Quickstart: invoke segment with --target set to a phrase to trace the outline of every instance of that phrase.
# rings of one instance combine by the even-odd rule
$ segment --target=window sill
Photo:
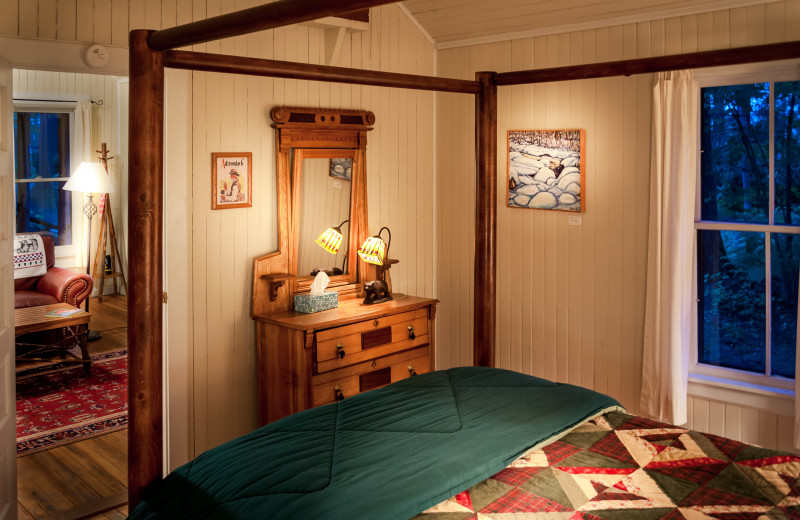
[[[794,391],[781,388],[772,387],[695,373],[690,373],[688,380],[688,394],[692,396],[769,411],[781,415],[794,416]]]

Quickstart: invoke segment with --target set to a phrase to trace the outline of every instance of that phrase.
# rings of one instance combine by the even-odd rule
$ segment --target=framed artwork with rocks
[[[508,207],[558,210],[577,212],[585,212],[585,130],[508,130],[508,162],[507,167]]]

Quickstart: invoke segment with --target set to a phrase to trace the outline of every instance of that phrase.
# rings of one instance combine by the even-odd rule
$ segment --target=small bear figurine
[[[376,303],[380,303],[391,300],[392,297],[385,282],[379,280],[375,280],[364,283],[364,288],[366,295],[363,303],[368,305]]]

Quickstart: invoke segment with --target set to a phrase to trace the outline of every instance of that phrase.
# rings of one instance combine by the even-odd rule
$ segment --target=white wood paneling
[[[255,428],[256,424],[254,324],[250,319],[250,294],[253,259],[277,248],[274,133],[268,116],[271,106],[282,104],[368,109],[376,113],[375,130],[370,133],[367,163],[370,229],[375,232],[384,224],[392,230],[391,256],[401,261],[392,270],[394,291],[433,297],[434,150],[432,93],[274,79],[193,73],[191,83],[191,144],[186,164],[194,164],[189,178],[191,223],[185,254],[191,256],[188,275],[191,286],[191,358],[185,379],[192,388],[185,395],[189,408],[188,457]],[[258,0],[15,0],[0,3],[0,34],[126,46],[130,29],[158,29],[264,3]],[[431,75],[435,73],[433,45],[397,6],[374,9],[370,31],[345,34],[336,65]],[[288,27],[193,47],[197,50],[317,63],[326,60],[324,29],[308,27]],[[253,151],[253,208],[211,211],[208,199],[210,153],[222,151]],[[40,77],[38,85],[56,92],[79,92],[88,87],[92,99],[104,81],[88,82],[79,73]],[[96,121],[104,137],[117,126],[101,112]],[[56,4],[56,17],[37,15],[47,2]],[[27,85],[36,81],[37,73],[29,72],[14,78]],[[115,214],[123,206],[115,202],[114,210]]]
[[[104,102],[100,106],[92,104],[92,150],[100,150],[103,142],[107,143],[112,159],[107,163],[115,191],[110,195],[113,218],[122,256],[127,252],[126,244],[127,216],[126,208],[127,154],[121,153],[118,148],[120,141],[119,134],[120,130],[119,119],[121,111],[127,111],[127,91],[123,91],[123,99],[120,99],[119,77],[109,76],[15,69],[13,74],[14,82],[14,91],[41,95],[43,99],[51,99],[53,94],[71,94],[88,96],[91,100]],[[86,262],[85,255],[86,247],[85,243],[76,245],[76,256],[59,260],[59,265],[85,269]],[[95,254],[100,227],[98,214],[93,221],[92,256]],[[113,279],[106,282],[106,292],[113,288]],[[81,227],[87,224],[86,218],[81,218]],[[127,262],[122,258],[123,268],[127,270]]]
[[[640,389],[648,223],[651,104],[651,75],[498,88],[498,152],[497,366],[607,392],[636,413]],[[519,70],[642,57],[778,41],[800,34],[800,0],[788,0],[769,4],[536,37],[439,51],[438,62],[442,76],[472,78],[478,70]],[[438,195],[437,294],[440,299],[437,342],[437,367],[443,368],[471,363],[472,341],[471,291],[473,255],[464,251],[465,244],[472,244],[474,212],[473,111],[470,102],[454,94],[437,95],[437,191]],[[586,211],[579,226],[569,226],[567,212],[506,208],[506,131],[512,129],[549,129],[578,128],[586,129]],[[691,427],[769,446],[789,448],[789,418],[737,405],[692,398]]]
[[[756,17],[764,13],[758,8],[772,0],[606,0],[602,2],[587,2],[583,0],[565,0],[557,2],[546,0],[504,0],[497,2],[490,2],[471,0],[406,0],[404,4],[426,32],[438,43],[438,48],[444,48],[531,37],[559,32],[572,31],[644,21],[658,18],[687,16],[733,6],[742,6],[746,9],[756,4]]]
[[[7,520],[16,519],[16,454],[15,401],[14,397],[15,385],[15,376],[13,355],[15,347],[13,335],[12,289],[13,269],[12,257],[14,220],[12,211],[13,199],[13,145],[12,106],[12,71],[10,63],[0,58],[0,255],[0,341],[0,519]]]
[[[205,168],[193,168],[192,266],[194,323],[193,383],[194,387],[195,452],[200,452],[256,427],[254,327],[250,318],[250,293],[253,259],[276,249],[274,134],[267,114],[273,105],[326,106],[372,110],[376,115],[375,129],[369,134],[367,164],[370,230],[375,233],[383,224],[392,230],[391,257],[401,259],[392,271],[394,291],[433,296],[432,260],[416,253],[418,249],[432,251],[433,186],[431,93],[348,86],[279,79],[249,78],[195,72],[193,83],[192,163],[200,165],[208,164],[211,151],[253,151],[253,208],[211,211],[207,195],[210,180]],[[346,34],[338,58],[340,65],[356,64],[386,70],[433,75],[433,46],[396,6],[373,10],[372,32]],[[325,61],[323,28],[288,27],[209,45],[221,51],[317,63]],[[410,192],[414,192],[415,215],[406,212]],[[412,141],[428,143],[420,147],[400,144]]]

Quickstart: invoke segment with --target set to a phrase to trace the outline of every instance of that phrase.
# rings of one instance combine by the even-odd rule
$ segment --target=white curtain
[[[667,422],[680,425],[687,423],[687,385],[692,303],[694,224],[698,160],[699,90],[689,71],[674,71],[657,74],[654,88],[649,230],[642,386],[640,401],[640,413]]]
[[[794,448],[800,450],[800,292],[799,290],[798,303],[797,332],[796,339],[796,353],[795,376],[794,419]]]
[[[70,165],[71,173],[75,171],[81,162],[86,161],[92,162],[96,160],[96,156],[92,154],[92,124],[91,101],[78,101],[73,116],[73,130]],[[79,241],[75,241],[77,248],[76,255],[81,261],[80,265],[87,265],[86,248],[88,238],[88,220],[81,211],[72,213],[81,221]],[[82,209],[84,202],[83,198],[85,195],[78,192],[73,192],[73,204]]]

